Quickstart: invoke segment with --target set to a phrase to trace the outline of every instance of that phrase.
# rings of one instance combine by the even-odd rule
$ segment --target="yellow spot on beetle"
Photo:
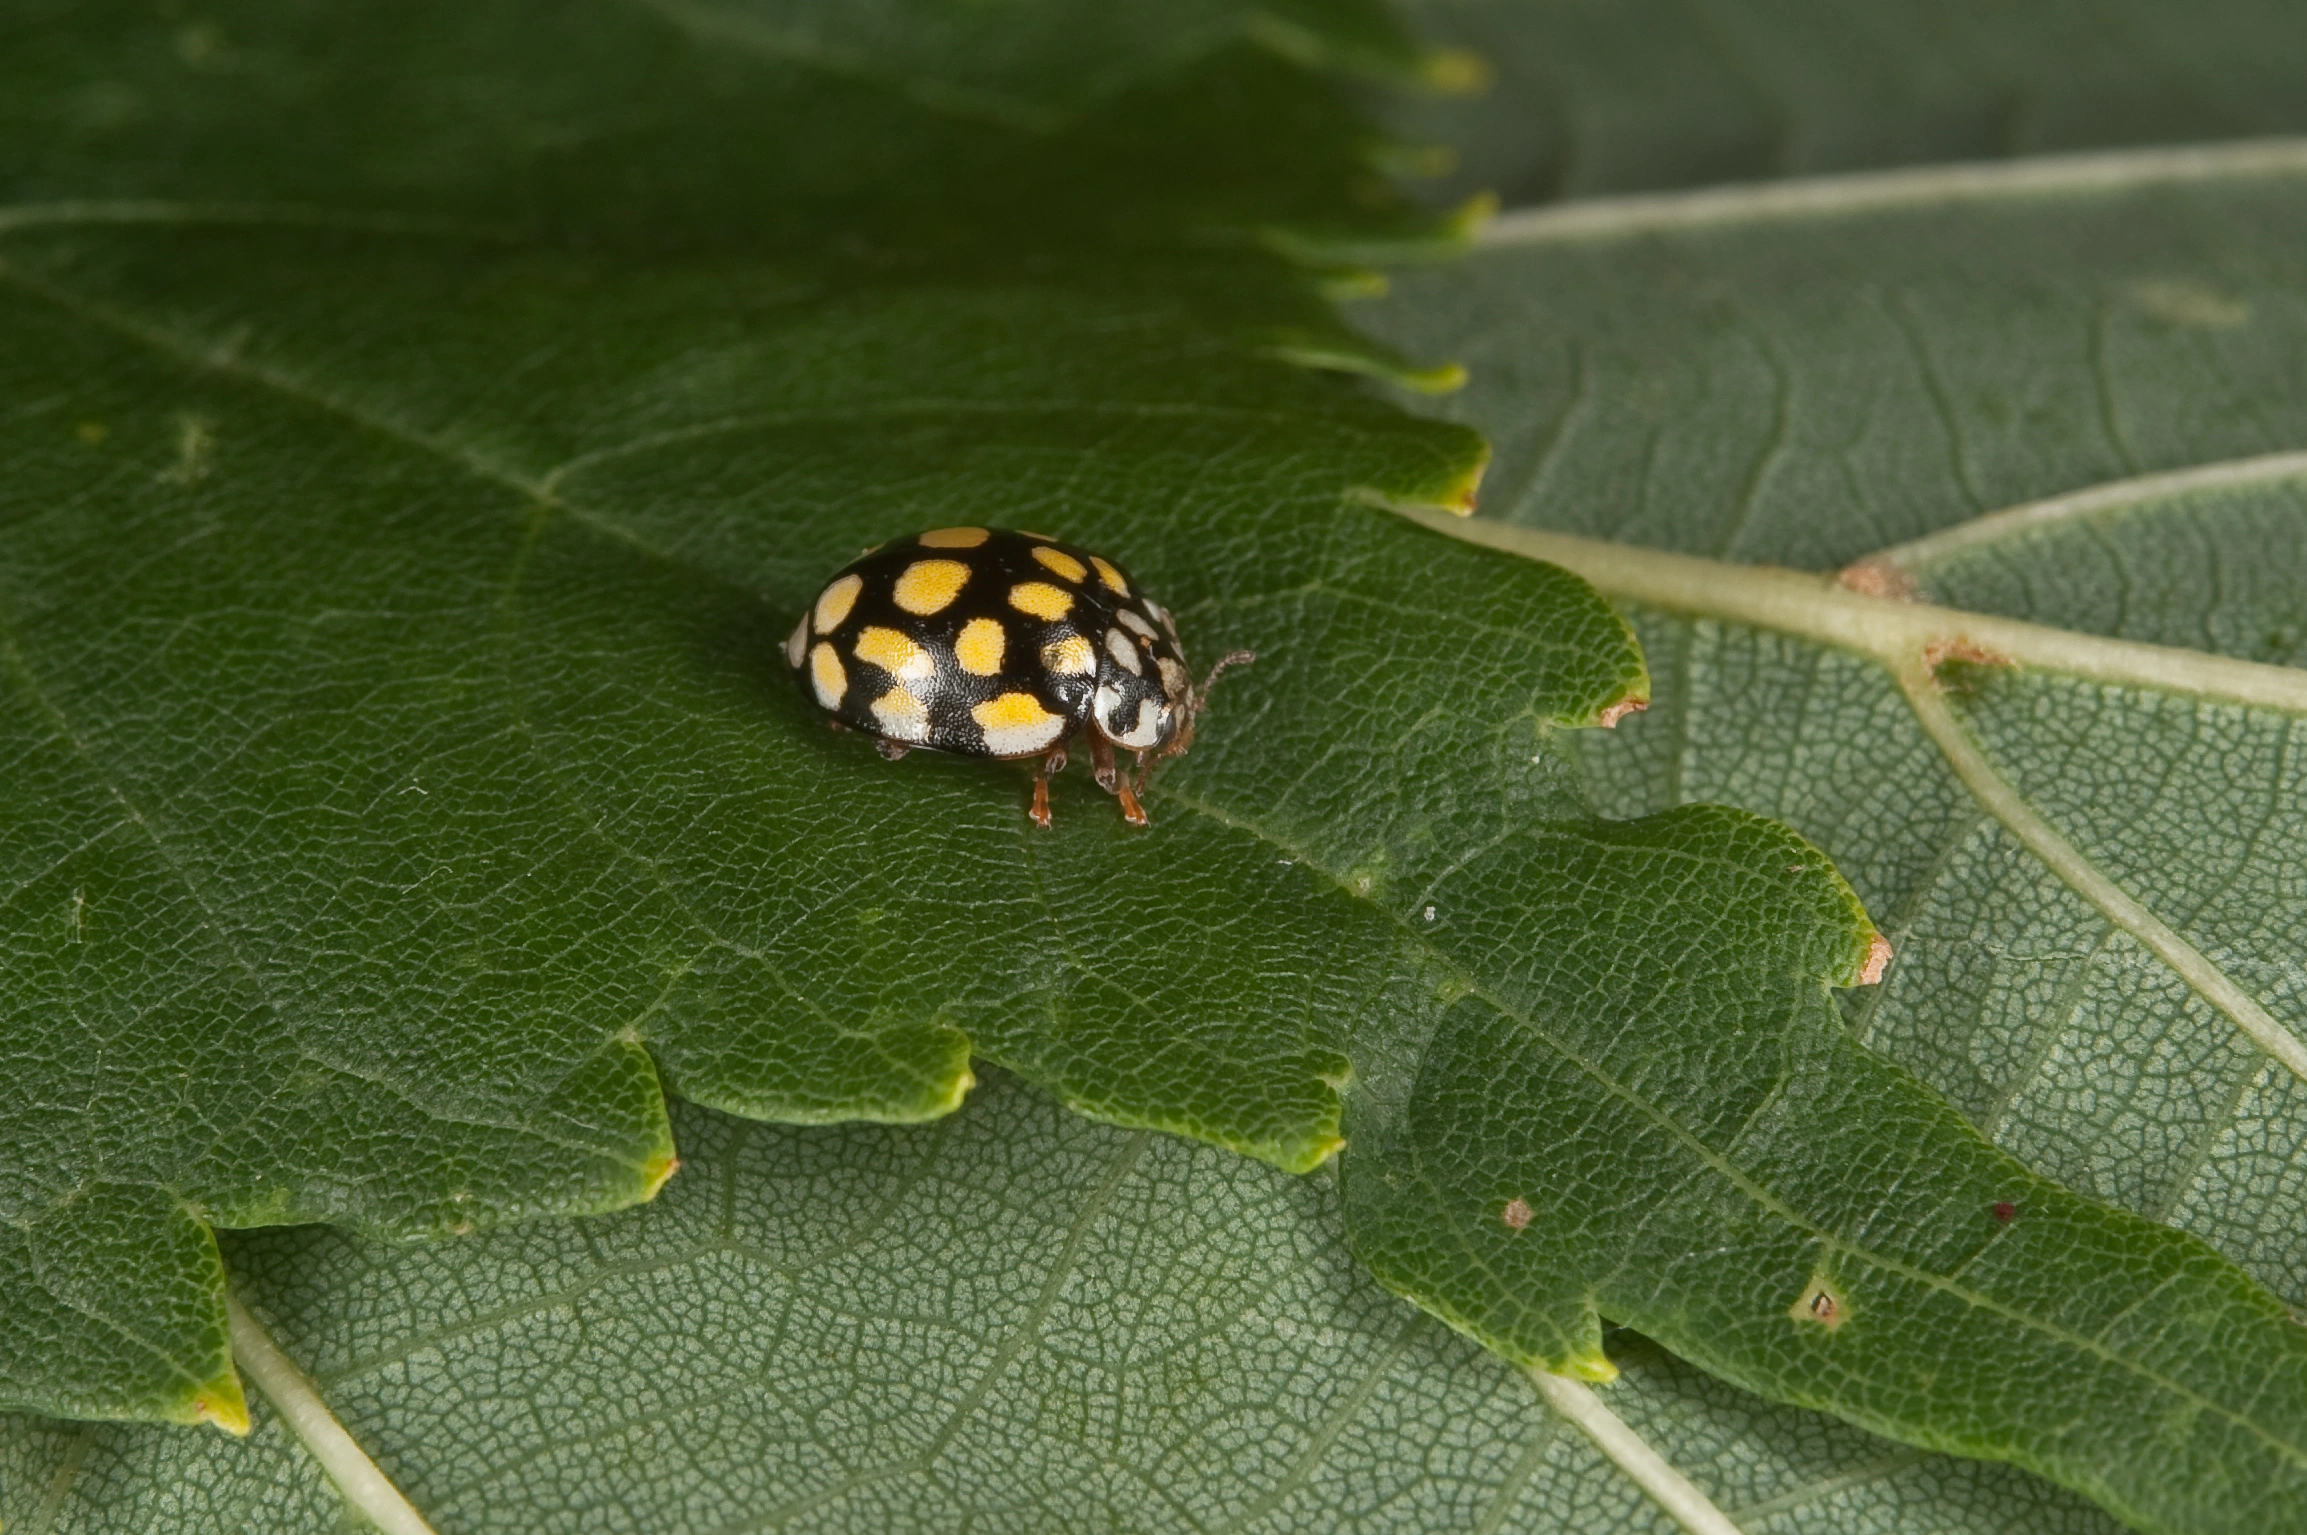
[[[847,688],[846,673],[831,644],[820,641],[811,651],[810,658],[813,688],[821,705],[829,710],[837,708]]]
[[[843,575],[828,585],[817,599],[814,610],[815,629],[821,635],[830,634],[842,624],[851,611],[862,588],[862,580],[858,575]]]
[[[1006,646],[1006,634],[999,621],[981,617],[968,621],[954,643],[955,655],[963,669],[977,676],[992,676],[998,674],[1002,667]]]
[[[872,703],[871,710],[882,732],[893,740],[916,742],[926,739],[928,731],[928,716],[926,708],[920,699],[900,684],[892,687]]]
[[[969,578],[970,570],[967,565],[954,560],[933,559],[913,562],[898,578],[893,589],[893,599],[900,608],[916,615],[927,616],[941,611],[955,599]]]
[[[1073,598],[1060,588],[1041,582],[1025,582],[1013,586],[1008,595],[1009,605],[1027,614],[1051,621],[1065,617],[1072,605]]]
[[[899,631],[880,626],[869,626],[862,631],[854,647],[856,658],[879,667],[907,681],[924,680],[934,675],[935,665],[928,653]]]
[[[1130,589],[1126,580],[1115,566],[1101,557],[1093,555],[1091,558],[1103,583],[1115,593],[1125,598],[1130,596]]]
[[[995,755],[1021,755],[1045,749],[1064,731],[1065,718],[1046,710],[1032,694],[1014,690],[972,707],[972,715],[983,731],[988,750]]]
[[[918,541],[921,546],[933,548],[972,548],[983,544],[990,536],[987,529],[980,527],[957,527],[933,530],[919,534]]]
[[[1069,582],[1079,583],[1087,577],[1088,569],[1078,560],[1061,550],[1044,545],[1036,545],[1030,549],[1031,557]]]
[[[1095,671],[1095,661],[1093,648],[1087,639],[1079,635],[1070,635],[1043,646],[1041,656],[1044,668],[1055,675],[1084,675]]]

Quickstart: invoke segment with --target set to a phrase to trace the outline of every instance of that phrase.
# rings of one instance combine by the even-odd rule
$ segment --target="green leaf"
[[[1785,817],[1833,854],[1884,923],[1899,956],[1882,988],[1849,1009],[1859,1035],[1944,1091],[1999,1143],[2066,1183],[2204,1237],[2293,1303],[2307,1297],[2302,1158],[2301,825],[2295,749],[2307,684],[2294,666],[2301,574],[2300,229],[2307,207],[2297,156],[2246,149],[2030,166],[1930,188],[1891,176],[1796,200],[1770,191],[1518,217],[1464,265],[1417,275],[1367,317],[1399,345],[1460,348],[1476,382],[1451,411],[1491,433],[1499,454],[1480,537],[1573,567],[1628,603],[1658,664],[1656,708],[1581,749],[1616,814],[1712,800]],[[2243,1479],[2226,1515],[2235,1528],[2281,1528],[2297,1516]],[[2206,1377],[2251,1375],[2250,1351],[2205,1339]],[[2016,1239],[2034,1212],[2014,1195]]]
[[[982,1057],[1116,1123],[1180,1131],[1300,1169],[1337,1150],[1350,1238],[1380,1278],[1518,1361],[1605,1377],[1605,1315],[1764,1390],[1928,1443],[2039,1465],[2146,1521],[2225,1528],[2298,1498],[2302,1346],[2274,1301],[2197,1243],[2034,1179],[1846,1032],[1831,994],[1880,960],[1866,916],[1813,845],[1743,811],[1688,806],[1625,825],[1596,819],[1557,737],[1639,701],[1645,680],[1625,625],[1574,577],[1437,537],[1378,505],[1463,500],[1479,446],[1286,363],[1352,345],[1271,246],[1418,229],[1354,182],[1352,126],[1318,82],[1245,48],[1207,54],[1053,122],[956,110],[940,82],[858,78],[709,28],[600,55],[602,128],[566,161],[524,89],[451,93],[415,162],[375,165],[359,124],[408,100],[311,90],[303,121],[247,82],[152,84],[167,104],[116,146],[128,195],[164,148],[204,168],[175,200],[17,204],[0,250],[11,395],[3,556],[15,821],[57,829],[17,866],[10,1011],[35,1046],[0,1120],[32,1152],[6,1192],[8,1221],[101,1278],[103,1247],[75,1223],[92,1189],[154,1190],[214,1227],[321,1219],[411,1236],[633,1201],[671,1168],[657,1073],[693,1100],[761,1117],[917,1119],[950,1111]],[[962,520],[1027,523],[1116,551],[1179,612],[1189,648],[1262,650],[1136,837],[1076,782],[1050,838],[1024,825],[1014,776],[964,761],[884,764],[816,729],[775,648],[822,576],[865,541]],[[187,1262],[89,1299],[38,1253],[0,1277],[10,1399],[91,1414],[183,1415],[219,1360],[221,1297]],[[383,80],[430,79],[432,33],[403,8],[297,30],[252,13],[226,29],[257,78],[346,52]],[[144,1368],[60,1380],[51,1349],[66,1316],[93,1313],[144,1352]],[[474,42],[441,24],[460,62],[567,92],[512,27]],[[234,180],[257,120],[295,172]],[[804,124],[840,175],[783,165]],[[73,48],[131,47],[101,29],[60,33]]]
[[[26,422],[15,457],[64,485],[109,480],[108,516],[64,515],[28,475],[13,532],[12,656],[25,744],[55,766],[17,781],[24,821],[67,825],[21,874],[47,964],[13,971],[76,1021],[143,987],[162,995],[105,1063],[130,1114],[69,1114],[70,1078],[19,1084],[30,1192],[66,1221],[89,1169],[162,1183],[221,1226],[322,1218],[424,1232],[635,1199],[663,1178],[669,1154],[649,1054],[691,1099],[781,1119],[932,1117],[953,1107],[974,1045],[1107,1116],[1192,1132],[1301,1168],[1335,1149],[1351,1028],[1382,1037],[1404,938],[1370,893],[1514,813],[1577,814],[1547,719],[1592,719],[1640,678],[1623,626],[1572,578],[1471,552],[1341,496],[1360,485],[1405,497],[1464,473],[1467,438],[1358,403],[1339,384],[1229,353],[1174,312],[1001,289],[906,291],[766,314],[733,336],[714,305],[766,278],[750,267],[603,269],[583,259],[360,235],[75,226],[10,242],[16,366],[76,390],[75,409]],[[926,759],[895,770],[821,729],[777,659],[789,618],[861,539],[1023,510],[1024,519],[1117,551],[1178,610],[1190,648],[1264,644],[1268,660],[1230,705],[1259,730],[1237,749],[1220,715],[1195,758],[1160,790],[1161,835],[1133,837],[1086,784],[1061,794],[1055,838],[1024,822],[1015,771]],[[493,381],[579,327],[598,364],[537,381],[508,422],[453,381]],[[1343,848],[1247,816],[1293,782],[1307,818],[1365,799]],[[1827,876],[1808,882],[1848,947],[1849,903]],[[1189,410],[1162,409],[1181,352],[1200,382]],[[811,355],[879,355],[884,369],[797,367]],[[204,955],[209,983],[185,986],[178,950]],[[180,932],[133,919],[143,889]],[[993,344],[1012,350],[1001,378],[975,378]],[[123,568],[119,546],[170,552]],[[182,1107],[152,1114],[154,1077]],[[1110,381],[1085,400],[1074,372]]]
[[[677,19],[603,5],[566,28],[515,9],[447,6],[306,20],[254,6],[183,28],[139,10],[27,19],[4,99],[49,131],[11,135],[6,241],[11,417],[7,598],[13,821],[10,1011],[33,1054],[10,1083],[5,1394],[67,1411],[234,1417],[214,1256],[201,1225],[327,1218],[412,1232],[626,1202],[656,1187],[672,1155],[643,1025],[696,1090],[800,1116],[937,1113],[966,1083],[966,1046],[926,961],[843,996],[687,908],[661,866],[621,848],[564,784],[523,686],[591,685],[556,654],[553,580],[581,626],[611,600],[646,600],[671,628],[609,635],[609,657],[670,643],[671,674],[637,674],[649,708],[715,695],[724,784],[758,776],[764,726],[812,799],[860,767],[807,732],[754,627],[870,536],[950,518],[949,490],[1006,513],[1033,509],[1070,528],[1073,466],[1109,454],[1118,488],[1146,502],[1190,494],[1253,433],[1273,443],[1226,491],[1333,513],[1341,486],[1450,496],[1475,445],[1245,354],[1311,336],[1351,349],[1301,276],[1256,247],[1241,210],[1370,220],[1352,123],[1323,86],[1205,28],[1180,75],[1113,73],[1077,121],[1034,127],[961,109],[935,81],[860,78]],[[757,410],[719,433],[775,460],[754,494],[814,496],[815,541],[774,522],[713,542],[711,518],[653,496],[660,527],[599,529],[540,481],[632,469],[581,455],[646,439],[696,468],[679,432]],[[942,811],[1011,843],[1014,805],[1000,780],[932,767],[867,777],[943,859]],[[393,334],[423,313],[434,331],[398,382],[354,359],[331,396],[269,341]],[[77,288],[134,256],[173,298],[141,317]],[[1006,938],[1014,912],[970,897],[919,948]],[[577,257],[547,238],[456,231],[478,217],[574,232],[630,255]],[[762,1029],[793,1005],[862,1009],[815,1044]],[[1532,588],[1585,602],[1621,673],[1633,665],[1622,627],[1560,576]],[[203,262],[247,321],[167,307],[198,292]],[[771,806],[768,888],[803,899]],[[745,871],[722,869],[750,923],[778,927]],[[919,916],[902,891],[834,928]],[[551,378],[558,395],[506,396],[507,368]],[[991,268],[988,248],[1024,227],[1043,244]],[[1065,48],[1031,77],[1075,88]],[[676,547],[636,561],[626,541],[648,533]],[[1018,42],[1006,29],[976,34],[986,59]],[[938,49],[947,85],[970,61]]]
[[[530,1225],[439,1247],[387,1246],[319,1228],[236,1235],[227,1242],[238,1294],[311,1375],[344,1427],[440,1531],[555,1531],[605,1507],[635,1528],[951,1528],[1673,1531],[1638,1484],[1543,1406],[1521,1373],[1384,1294],[1345,1259],[1335,1188],[1162,1135],[1091,1125],[995,1073],[956,1115],[932,1127],[785,1129],[675,1108],[687,1166],[653,1205],[591,1221]],[[1903,1453],[1814,1415],[1759,1406],[1629,1339],[1622,1377],[1595,1394],[1690,1474],[1747,1535],[1914,1530],[2105,1535],[2105,1516],[2008,1468]],[[299,1530],[338,1527],[346,1502],[287,1423],[262,1404],[247,1442],[146,1427],[0,1419],[0,1518],[11,1532]]]
[[[2277,135],[2307,128],[2307,45],[2288,10],[2256,0],[2203,0],[2082,7],[1973,0],[1877,0],[1859,7],[1818,0],[1725,0],[1698,9],[1680,0],[1406,0],[1402,10],[1435,45],[1469,52],[1487,63],[1488,88],[1446,98],[1386,97],[1389,118],[1413,142],[1447,146],[1449,166],[1436,185],[1445,197],[1491,189],[1513,205],[1601,194],[2098,148]]]

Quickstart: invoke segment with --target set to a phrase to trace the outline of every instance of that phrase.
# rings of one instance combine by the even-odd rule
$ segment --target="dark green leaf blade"
[[[17,1230],[51,1243],[95,1197],[91,1166],[179,1190],[154,1206],[144,1291],[114,1296],[107,1323],[138,1341],[80,1355],[88,1379],[65,1380],[53,1343],[84,1325],[55,1260],[15,1253],[11,1396],[77,1412],[194,1413],[223,1356],[212,1253],[158,1240],[191,1214],[226,1225],[314,1217],[445,1232],[541,1209],[597,1209],[647,1195],[673,1164],[654,1067],[630,1026],[685,975],[675,946],[697,931],[650,873],[572,821],[501,691],[502,575],[525,557],[534,488],[455,431],[474,416],[453,363],[380,417],[355,393],[332,407],[182,352],[198,315],[140,325],[19,279],[10,360],[44,404],[19,426],[10,620],[113,683],[159,779],[107,781],[121,741],[58,716],[39,657],[12,643],[23,760],[62,764],[14,780],[25,822],[53,829],[24,850],[22,1002],[79,1043],[14,1084],[27,1154],[6,1197]],[[513,6],[306,15],[253,6],[180,23],[141,11],[18,14],[1,98],[38,131],[7,138],[5,231],[186,224],[368,234],[408,305],[473,297],[456,253],[380,254],[477,219],[502,243],[511,222],[634,246],[782,245],[797,256],[740,278],[772,311],[818,295],[829,255],[845,284],[930,261],[961,279],[1031,226],[1053,274],[1096,252],[1086,309],[1111,321],[1110,290],[1150,292],[1136,331],[1168,338],[1181,291],[1236,334],[1190,326],[1175,365],[1200,374],[1198,351],[1316,337],[1329,355],[1385,363],[1341,332],[1299,274],[1251,246],[1245,218],[1347,216],[1407,232],[1370,201],[1357,130],[1329,90],[1270,57],[1280,43],[1379,70],[1416,64],[1381,13],[1340,6],[1326,35],[1220,5],[1156,56],[1117,58],[1091,82],[1075,66],[1111,17],[1066,12],[1032,42],[980,28],[877,71],[736,39],[702,6],[672,16],[602,4],[577,17]],[[964,1037],[935,1020],[898,1025],[911,1055],[840,1040],[792,1065],[776,1090],[795,1112],[913,1117],[949,1108],[967,1079]],[[883,303],[881,330],[825,319],[817,360],[753,358],[786,379],[814,365],[903,393],[909,381],[964,396],[1008,326],[1065,301],[1026,282],[990,330],[932,325],[947,347],[913,345],[926,306]],[[510,260],[477,355],[483,375],[525,342],[551,354],[589,329]],[[267,826],[237,894],[273,911],[271,936],[253,941],[197,840],[239,816]],[[82,581],[90,612],[204,601],[157,655],[135,619],[91,647],[63,596]],[[101,498],[153,557],[118,565],[106,537],[46,501],[43,472]],[[273,538],[218,511],[245,487],[218,481],[261,462],[290,466]],[[1431,434],[1422,466],[1383,482],[1404,495],[1465,472],[1466,438]],[[585,420],[514,411],[560,463],[594,440]],[[301,315],[278,286],[269,322],[327,331],[358,280]],[[743,380],[639,380],[723,406]],[[654,291],[686,314],[732,296],[662,282]],[[324,852],[355,824],[373,856],[349,868]],[[91,1076],[76,1054],[114,1037],[135,1042]],[[462,1046],[438,1050],[441,1011],[481,1026]],[[397,940],[427,950],[425,978],[384,957]],[[731,1026],[762,1041],[752,994]],[[923,38],[902,23],[880,40],[898,50]],[[1084,355],[1044,379],[1070,392]],[[636,381],[609,379],[613,416]],[[324,985],[294,979],[317,954]]]

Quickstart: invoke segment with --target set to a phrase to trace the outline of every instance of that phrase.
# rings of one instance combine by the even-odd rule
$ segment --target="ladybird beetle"
[[[1065,767],[1068,740],[1086,724],[1095,779],[1134,826],[1149,823],[1141,799],[1152,766],[1187,749],[1210,686],[1226,668],[1253,659],[1247,651],[1228,654],[1197,686],[1187,668],[1171,616],[1113,561],[1042,535],[981,527],[935,529],[878,546],[831,577],[791,634],[784,651],[804,689],[835,724],[867,732],[891,761],[915,747],[997,759],[1036,759],[1030,815],[1043,828],[1051,824],[1047,779]],[[1126,779],[1116,765],[1115,746],[1136,752],[1136,772]]]

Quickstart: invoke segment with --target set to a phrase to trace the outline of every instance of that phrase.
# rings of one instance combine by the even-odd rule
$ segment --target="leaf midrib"
[[[2249,177],[2291,176],[2307,173],[2307,137],[2271,136],[2214,145],[2040,155],[2012,160],[1803,177],[1686,192],[1664,192],[1588,198],[1509,212],[1478,231],[1475,242],[1483,249],[1514,249],[1578,244],[1801,218],[1820,219],[2037,196],[2076,196]]]

